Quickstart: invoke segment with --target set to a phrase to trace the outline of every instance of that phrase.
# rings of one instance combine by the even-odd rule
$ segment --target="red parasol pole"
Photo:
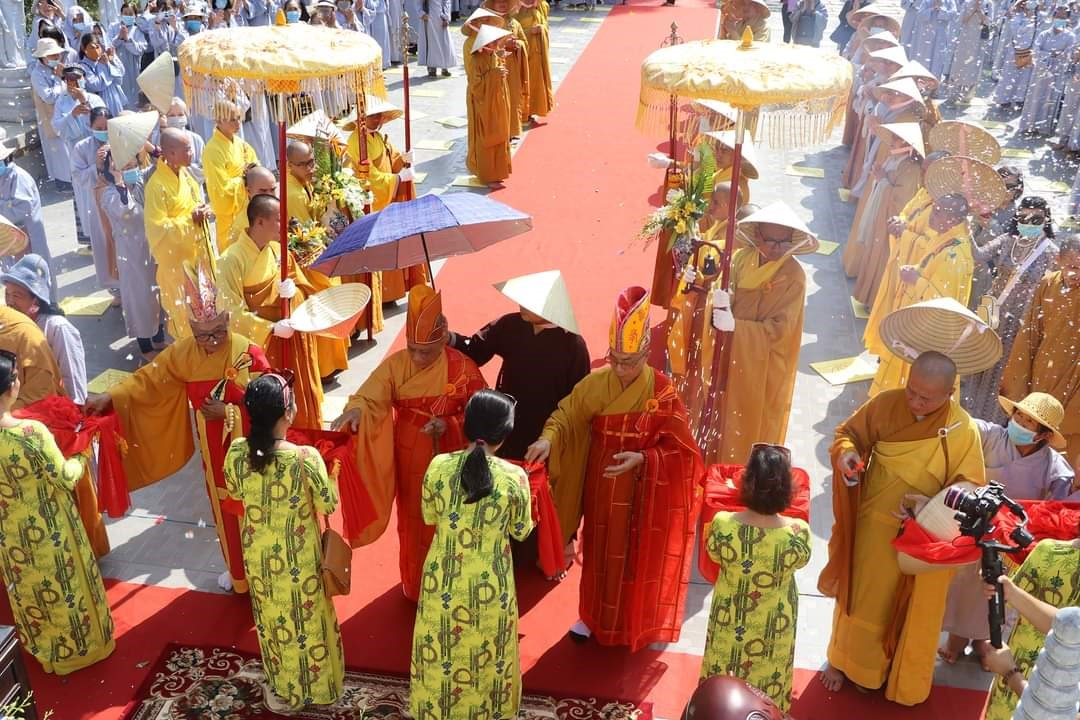
[[[357,116],[356,123],[356,129],[358,136],[358,143],[359,175],[363,180],[368,181],[370,176],[366,123],[366,99],[364,95],[364,89],[361,82],[361,89],[358,93],[356,111]],[[369,303],[367,318],[367,341],[373,341],[373,318],[374,310]],[[368,202],[364,207],[364,215],[371,214],[371,206]],[[369,287],[374,283],[373,273],[367,273]]]
[[[675,179],[679,176],[677,144],[678,112],[678,95],[672,94],[669,101],[669,155],[672,163],[665,172],[665,179],[662,197],[666,197],[668,190],[672,189]],[[683,39],[678,33],[678,26],[676,22],[672,22],[670,28],[672,33],[667,37],[660,47],[674,46],[682,43]]]
[[[403,62],[403,88],[404,132],[404,145],[406,153],[411,150],[411,113],[410,90],[409,64],[408,47],[409,17],[404,8],[404,1],[403,4],[401,34]]]
[[[279,96],[279,117],[278,128],[280,180],[279,192],[280,196],[280,226],[279,237],[280,247],[281,281],[287,280],[289,272],[288,261],[289,254],[288,237],[287,179],[288,175],[286,158],[287,146],[285,107],[284,98]],[[282,367],[288,366],[288,341],[281,337],[282,351]],[[283,318],[288,318],[290,314],[290,299],[281,298],[281,313]]]

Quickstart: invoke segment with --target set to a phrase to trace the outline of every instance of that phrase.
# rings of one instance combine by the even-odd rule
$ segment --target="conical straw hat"
[[[909,78],[890,81],[872,88],[871,93],[876,100],[881,100],[884,96],[886,92],[893,92],[909,98],[914,101],[920,103],[924,102],[923,97],[915,81]]]
[[[866,53],[870,53],[888,48],[896,47],[900,47],[900,43],[890,31],[880,28],[875,28],[871,33],[862,43],[861,47],[864,48]]]
[[[918,122],[904,122],[902,123],[892,123],[882,124],[877,127],[878,134],[890,134],[895,136],[913,148],[920,157],[925,157],[925,150],[921,126]]]
[[[889,81],[909,78],[919,82],[928,82],[934,89],[938,86],[940,82],[939,78],[932,73],[921,63],[917,60],[909,60],[896,72],[890,76]]]
[[[869,53],[869,58],[876,60],[885,60],[891,62],[901,68],[909,61],[905,49],[898,46],[889,46]]]
[[[121,170],[134,160],[149,138],[154,128],[159,124],[159,114],[154,111],[122,115],[108,120],[108,139],[114,163],[117,169]]]
[[[793,239],[798,246],[790,252],[794,255],[810,254],[817,251],[819,243],[816,237],[788,205],[781,201],[777,201],[763,208],[758,210],[737,223],[740,237],[744,243],[753,246],[753,226],[760,224],[770,224],[783,226],[793,229]]]
[[[973,123],[959,120],[941,121],[930,130],[928,140],[932,151],[946,151],[951,155],[971,157],[984,163],[993,165],[1001,159],[1001,148],[996,138],[983,128]]]
[[[721,101],[706,99],[698,99],[692,103],[696,106],[700,106],[696,110],[704,109],[705,111],[719,115],[733,124],[737,121],[738,110],[730,105]]]
[[[403,117],[403,111],[385,99],[369,94],[365,94],[365,117],[370,117],[381,114],[386,116],[384,122],[389,122]],[[339,121],[339,125],[345,130],[351,130],[355,129],[357,113],[355,108]]]
[[[741,174],[750,179],[757,179],[759,175],[758,164],[755,145],[749,135],[745,135],[742,147],[742,163]],[[728,150],[734,150],[735,135],[734,131],[711,131],[704,135]]]
[[[1019,410],[1051,430],[1053,434],[1050,444],[1054,449],[1061,450],[1065,449],[1067,442],[1059,429],[1064,419],[1065,412],[1061,403],[1052,395],[1042,392],[1032,392],[1017,403],[1004,396],[999,396],[999,403],[1007,415],[1011,416],[1014,410]]]
[[[470,23],[485,18],[502,18],[502,16],[484,7],[479,7],[466,19],[465,23]]]
[[[164,114],[168,112],[174,95],[175,79],[174,61],[170,53],[163,52],[138,75],[136,83],[149,100],[155,109]]]
[[[476,53],[482,48],[498,40],[511,34],[507,30],[490,25],[482,25],[479,29],[475,37],[474,43],[471,52]]]
[[[926,188],[935,200],[950,194],[960,194],[964,196],[975,214],[984,214],[998,209],[1006,202],[1009,196],[1003,180],[992,166],[969,157],[951,156],[936,160],[926,170]]]
[[[998,335],[975,314],[952,298],[935,298],[892,311],[881,322],[880,335],[886,347],[899,358],[912,363],[922,352],[937,351],[950,358],[955,364],[960,375],[969,375],[981,372],[994,366],[1002,354],[1002,344]]]
[[[293,311],[290,318],[291,325],[298,331],[333,338],[344,339],[350,336],[357,320],[372,298],[370,289],[364,284],[351,282],[328,288],[310,296]]]
[[[305,116],[287,130],[287,135],[294,138],[309,139],[328,139],[332,138],[344,143],[348,142],[349,134],[340,128],[321,110],[317,110]]]
[[[28,236],[24,231],[16,226],[4,216],[0,214],[0,256],[14,255],[23,253],[28,248]]]
[[[516,277],[493,285],[495,289],[520,306],[571,333],[578,334],[578,327],[568,291],[560,271],[553,270]]]

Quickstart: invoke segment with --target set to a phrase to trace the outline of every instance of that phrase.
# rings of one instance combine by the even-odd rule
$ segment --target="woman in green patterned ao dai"
[[[12,352],[0,350],[0,537],[0,565],[22,647],[42,664],[45,671],[63,676],[107,658],[114,651],[113,624],[102,580],[72,493],[84,470],[81,459],[65,459],[48,429],[37,421],[15,419],[10,413],[20,391],[17,358]]]
[[[232,442],[226,457],[224,471],[228,495],[245,505],[241,529],[244,563],[267,684],[263,699],[272,712],[287,713],[309,705],[334,703],[342,693],[344,676],[343,650],[334,606],[326,593],[321,572],[322,556],[317,513],[331,514],[338,503],[337,489],[328,477],[323,460],[314,448],[294,445],[284,439],[297,410],[290,377],[268,372],[246,386],[244,401],[252,423],[247,437]]]
[[[414,720],[510,719],[516,717],[522,692],[517,629],[518,611],[509,538],[524,540],[532,530],[529,483],[523,469],[494,456],[514,426],[514,402],[508,395],[483,389],[472,396],[465,409],[464,432],[470,442],[466,450],[434,456],[424,478],[421,510],[426,523],[437,527],[425,564],[413,638],[410,705]]]
[[[719,512],[707,528],[707,552],[721,566],[714,588],[701,675],[702,679],[716,675],[735,675],[766,694],[785,712],[790,707],[799,592],[793,574],[808,563],[810,556],[809,526],[803,521],[779,515],[792,501],[791,453],[784,447],[760,444],[754,445],[742,479],[741,500],[747,509],[738,513]]]

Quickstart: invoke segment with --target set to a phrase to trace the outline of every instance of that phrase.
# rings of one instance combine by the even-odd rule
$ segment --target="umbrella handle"
[[[424,253],[428,276],[430,280],[433,291],[437,291],[435,283],[434,275],[431,264],[428,248],[426,242],[425,233],[420,233],[421,242]]]

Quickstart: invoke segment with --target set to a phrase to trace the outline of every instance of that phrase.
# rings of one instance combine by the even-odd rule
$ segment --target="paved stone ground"
[[[824,663],[833,603],[816,593],[816,578],[826,559],[826,544],[832,521],[827,450],[835,427],[865,400],[869,382],[832,387],[809,368],[809,362],[859,355],[864,322],[854,318],[849,301],[850,285],[841,268],[840,252],[802,257],[808,278],[804,335],[788,439],[798,465],[808,470],[813,482],[811,519],[814,541],[814,557],[798,577],[802,591],[796,658],[798,667],[817,668]],[[196,457],[181,473],[133,496],[134,509],[125,518],[109,522],[113,551],[102,563],[105,576],[156,585],[217,591],[215,580],[223,567]],[[780,198],[791,204],[822,239],[844,242],[849,232],[855,207],[840,201],[836,190],[847,155],[836,134],[832,145],[791,151],[760,150],[763,179],[754,185],[754,201],[763,204]],[[421,192],[463,191],[450,183],[464,173],[465,131],[434,122],[447,117],[464,117],[465,80],[460,65],[451,79],[418,77],[413,85],[414,141],[452,141],[449,151],[416,150],[417,171],[428,173],[417,189]],[[89,294],[96,289],[90,258],[75,251],[71,197],[43,192],[47,228],[60,273],[61,296]],[[134,369],[139,364],[135,341],[125,336],[120,311],[112,309],[99,318],[72,318],[84,334],[90,378],[107,368]],[[551,30],[553,73],[556,86],[591,39],[606,8],[601,6],[591,13],[554,10]],[[1051,180],[1071,182],[1077,168],[1039,147],[1041,143],[1013,138],[1016,116],[1001,117],[982,104],[961,108],[942,107],[945,116],[1013,121],[1012,127],[993,131],[1008,146],[1035,150],[1034,158],[1009,160]],[[403,307],[387,313],[387,330],[373,343],[352,348],[352,366],[328,392],[325,416],[334,417],[348,395],[383,356],[404,319]],[[704,643],[711,589],[695,572],[682,641],[668,649],[700,655]],[[986,687],[989,679],[970,662],[938,669],[936,683],[966,687]],[[824,179],[785,175],[785,168],[793,162],[824,169]],[[389,75],[391,99],[401,104],[400,74]],[[839,3],[829,2],[831,21],[825,37],[832,38]],[[781,37],[779,14],[774,2],[774,37]],[[390,128],[396,143],[402,144],[400,122]],[[1064,208],[1066,195],[1051,196],[1055,208]],[[658,45],[668,28],[657,26]],[[460,52],[461,35],[453,32]]]

